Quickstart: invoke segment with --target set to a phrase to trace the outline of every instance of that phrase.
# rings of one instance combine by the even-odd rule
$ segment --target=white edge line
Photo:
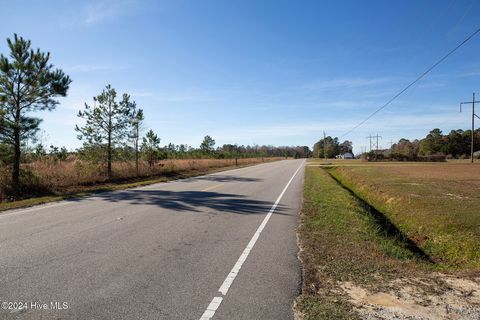
[[[223,300],[223,298],[227,293],[231,285],[235,279],[259,237],[282,198],[291,183],[297,174],[304,164],[306,160],[304,160],[299,167],[292,176],[280,194],[264,219],[254,234],[244,250],[233,267],[230,272],[225,279],[218,291],[222,296],[215,296],[212,300],[203,314],[199,320],[210,320],[214,315]]]
[[[11,209],[6,212],[7,213],[1,213],[0,211],[0,219],[3,217],[20,214],[27,213],[44,209],[48,209],[71,204],[75,203],[73,202],[68,202],[63,200],[63,201],[52,204],[46,204],[34,205],[33,207],[25,209],[20,208],[16,209]]]

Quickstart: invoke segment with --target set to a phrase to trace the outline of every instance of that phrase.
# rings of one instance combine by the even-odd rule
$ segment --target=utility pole
[[[365,138],[369,139],[370,146],[370,150],[368,151],[372,151],[372,139],[375,138],[376,138],[375,151],[376,153],[378,150],[379,144],[378,139],[381,138],[379,139],[383,138],[377,134],[378,135],[374,136],[370,135]]]
[[[379,138],[381,139],[382,137],[378,135],[378,133],[374,136],[371,135],[371,134],[367,137],[365,138],[369,139],[370,147],[370,153],[372,150],[372,139],[374,138],[376,139],[375,150],[375,159],[377,159],[378,150],[379,148],[379,144],[378,140]]]
[[[462,112],[462,105],[465,104],[471,104],[472,106],[472,116],[471,123],[472,121],[471,138],[471,163],[475,162],[474,161],[474,139],[475,121],[475,117],[480,118],[479,116],[475,114],[475,103],[479,103],[480,101],[475,101],[475,93],[473,93],[471,102],[461,102],[460,105],[460,112]]]
[[[381,139],[382,137],[378,135],[378,132],[376,136],[373,137],[376,138],[376,148],[375,152],[377,155],[379,148],[379,143],[378,139],[380,138]]]
[[[369,135],[369,136],[365,138],[369,139],[369,146],[370,144],[369,152],[371,152],[372,148],[372,140],[373,136]]]
[[[326,161],[327,160],[326,151],[326,134],[324,130],[323,133],[324,138],[323,143],[324,141],[323,145],[324,160]]]

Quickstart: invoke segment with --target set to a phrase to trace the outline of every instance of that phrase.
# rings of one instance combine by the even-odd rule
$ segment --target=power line
[[[411,87],[423,78],[435,68],[466,43],[470,40],[477,34],[480,32],[480,28],[478,28],[464,40],[434,64],[419,76],[412,82],[394,96],[387,102],[376,110],[365,119],[344,134],[339,138],[342,138],[350,133],[362,125],[370,119],[379,112],[385,108],[390,104]]]

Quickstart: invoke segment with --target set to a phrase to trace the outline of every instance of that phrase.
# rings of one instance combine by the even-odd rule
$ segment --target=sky
[[[41,126],[40,141],[46,145],[66,146],[70,151],[81,146],[74,130],[75,124],[82,124],[76,113],[109,83],[120,93],[128,93],[145,112],[145,129],[152,129],[162,138],[162,145],[170,143],[198,146],[205,135],[213,136],[219,146],[226,143],[312,146],[325,134],[352,141],[355,153],[370,145],[366,136],[380,134],[380,147],[389,147],[392,140],[423,138],[433,127],[448,132],[452,129],[470,129],[470,110],[459,113],[459,102],[470,100],[473,91],[480,91],[480,35],[474,38],[426,77],[380,113],[349,134],[344,135],[480,26],[480,2],[473,0],[344,1],[222,0],[184,0],[10,1],[0,0],[0,53],[8,54],[6,39],[16,33],[32,41],[32,46],[51,53],[51,62],[70,76],[73,80],[67,97],[61,99],[55,111],[37,113],[44,120]]]

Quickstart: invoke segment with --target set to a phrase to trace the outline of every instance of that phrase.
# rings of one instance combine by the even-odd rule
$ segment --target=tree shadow
[[[194,179],[203,181],[224,182],[257,182],[262,181],[262,179],[256,178],[241,177],[237,176],[221,175],[209,175],[207,176],[203,176],[194,178]]]
[[[369,214],[373,219],[373,221],[378,227],[378,231],[385,237],[393,240],[398,245],[405,248],[418,258],[429,263],[435,263],[434,259],[431,257],[401,230],[383,213],[362,198],[331,173],[328,171],[326,172],[344,189],[350,193],[358,202],[368,215]]]
[[[250,199],[248,197],[240,195],[214,192],[190,191],[145,190],[127,190],[127,191],[99,194],[94,197],[111,202],[125,202],[132,205],[151,205],[170,210],[177,211],[202,212],[214,210],[220,213],[251,214],[266,214],[273,207],[273,202]],[[284,214],[285,208],[279,204],[274,212],[277,214]]]

